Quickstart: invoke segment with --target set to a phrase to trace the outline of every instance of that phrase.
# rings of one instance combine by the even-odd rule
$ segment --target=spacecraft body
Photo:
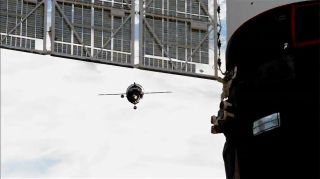
[[[269,1],[261,0],[254,1],[238,0],[236,1],[227,1],[227,30],[228,41],[226,53],[226,68],[227,74],[224,83],[229,85],[227,90],[222,99],[217,117],[213,118],[212,133],[224,133],[226,141],[223,153],[227,179],[242,178],[248,179],[279,178],[319,178],[319,154],[319,90],[320,18],[320,1]]]

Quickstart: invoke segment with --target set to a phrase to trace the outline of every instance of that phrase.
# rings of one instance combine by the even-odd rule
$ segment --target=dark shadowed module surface
[[[229,128],[225,133],[227,140],[226,149],[224,153],[227,174],[229,179],[233,177],[234,163],[236,152],[238,156],[240,176],[242,178],[319,178],[319,172],[319,93],[319,58],[320,48],[319,27],[320,3],[313,1],[297,3],[282,6],[265,12],[251,19],[239,28],[230,39],[227,50],[227,69],[230,70],[237,66],[237,75],[231,86],[229,99],[236,107],[235,111],[236,119],[230,124]],[[279,114],[280,127],[255,135],[253,130],[255,122],[264,117],[275,113]]]

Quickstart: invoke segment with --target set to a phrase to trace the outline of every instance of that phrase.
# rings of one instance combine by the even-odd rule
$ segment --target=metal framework
[[[33,52],[40,53],[46,53],[46,32],[47,20],[46,16],[47,12],[47,1],[45,0],[40,1],[24,0],[0,0],[0,34],[1,38],[0,43],[1,47],[11,48],[13,49]]]
[[[41,53],[93,62],[130,67],[211,79],[218,79],[216,53],[216,30],[217,26],[215,12],[213,7],[216,0],[40,0],[0,0],[1,6],[0,21],[1,47],[17,49]],[[47,17],[51,17],[50,22],[47,26]],[[47,15],[47,10],[51,8],[51,13]],[[47,28],[49,33],[50,39],[47,39]],[[47,40],[50,44],[47,48]]]
[[[170,73],[181,73],[185,75],[190,75],[194,74],[205,77],[210,74],[216,67],[215,61],[210,61],[209,58],[213,59],[213,56],[209,57],[209,36],[213,36],[212,30],[216,28],[214,21],[213,12],[209,14],[209,4],[208,0],[151,0],[147,1],[143,1],[143,4],[140,10],[140,15],[143,22],[143,38],[142,42],[143,52],[143,56],[140,60],[140,65],[144,68],[160,71],[166,71]],[[214,69],[210,68],[211,69],[201,68],[205,65],[206,66],[214,67]],[[213,75],[217,77],[217,72]]]
[[[53,55],[75,58],[83,60],[117,65],[132,66],[131,52],[132,46],[131,41],[132,43],[131,35],[132,31],[131,27],[132,21],[132,12],[131,7],[132,5],[130,0],[112,1],[103,1],[85,0],[81,1],[61,0],[53,0],[52,11],[52,20],[51,37],[53,38],[51,42],[51,50]]]

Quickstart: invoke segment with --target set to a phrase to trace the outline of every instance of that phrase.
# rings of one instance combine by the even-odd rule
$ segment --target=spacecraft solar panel
[[[1,47],[12,49],[25,51],[42,53],[45,49],[45,31],[46,33],[45,24],[45,1],[27,0],[0,0],[0,33],[1,39],[0,43]]]
[[[2,48],[27,51],[91,62],[123,66],[168,73],[212,79],[217,79],[216,60],[214,39],[213,10],[213,0],[0,0],[0,33],[1,39],[0,44]]]
[[[213,36],[211,31],[209,31],[210,24],[209,7],[208,0],[152,0],[148,6],[148,1],[145,9],[143,31],[143,56],[140,60],[140,65],[147,69],[187,75],[190,74],[194,76],[208,75],[213,76],[214,75],[213,64],[213,57],[209,57],[209,38]]]
[[[53,0],[53,16],[51,32],[52,34],[52,55],[68,57],[88,61],[126,66],[132,66],[131,51],[131,7],[132,5],[130,0],[125,1],[119,0],[108,1],[108,0],[100,1],[102,0]]]

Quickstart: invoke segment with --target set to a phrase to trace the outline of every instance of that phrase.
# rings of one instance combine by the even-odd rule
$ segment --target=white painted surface
[[[301,2],[305,0],[228,0],[226,1],[227,11],[227,39],[229,39],[236,30],[244,23],[250,19],[263,12],[273,8],[292,3],[297,2]]]

